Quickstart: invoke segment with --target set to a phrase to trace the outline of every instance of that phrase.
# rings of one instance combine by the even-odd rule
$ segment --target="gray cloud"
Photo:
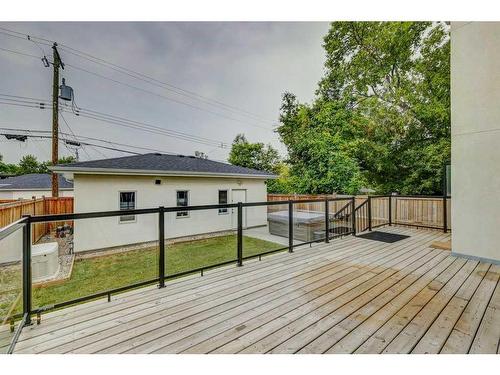
[[[42,22],[38,23],[0,23],[2,27],[45,37],[180,87],[254,113],[273,122],[263,124],[244,117],[220,110],[147,84],[61,51],[63,61],[123,82],[237,118],[244,122],[234,121],[116,84],[68,67],[62,75],[74,90],[78,105],[171,129],[230,143],[237,133],[245,133],[250,140],[270,143],[283,153],[284,149],[275,133],[257,126],[271,127],[277,123],[281,94],[287,90],[296,93],[300,101],[312,101],[318,80],[323,74],[324,53],[322,47],[322,39],[328,28],[328,23],[291,22],[281,23],[166,22],[162,23],[63,23]],[[226,159],[229,150],[197,144],[120,127],[66,114],[65,118],[76,134],[191,155],[196,150],[207,152],[212,159]],[[44,67],[40,61],[0,51],[0,93],[45,98],[50,99],[52,70]],[[51,111],[0,106],[0,127],[26,128],[51,130]],[[25,144],[0,139],[0,151],[6,161],[15,162],[26,153],[32,153],[45,160],[50,159],[50,143],[46,141],[30,141]],[[33,43],[0,35],[0,46],[41,56],[41,51]],[[87,151],[92,158],[103,157],[100,153],[87,147]],[[105,156],[116,156],[122,154],[104,150]],[[60,121],[61,131],[67,131],[65,125]],[[52,49],[43,46],[49,57]],[[67,155],[68,151],[61,146],[61,153]],[[82,159],[88,159],[87,155],[81,153]]]

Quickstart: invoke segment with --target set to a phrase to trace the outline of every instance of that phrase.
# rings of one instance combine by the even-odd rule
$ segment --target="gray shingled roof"
[[[27,174],[13,177],[9,177],[4,179],[0,179],[0,190],[51,190],[51,174]],[[63,176],[59,175],[59,189],[73,189],[73,183],[65,179]]]
[[[54,166],[53,170],[60,172],[67,172],[90,171],[94,170],[102,172],[107,170],[112,171],[125,171],[130,170],[133,174],[139,171],[144,172],[157,172],[191,174],[195,175],[200,174],[232,175],[261,176],[271,178],[275,177],[273,173],[233,165],[206,159],[197,158],[193,156],[175,155],[171,155],[155,153],[148,153],[148,154],[128,156],[122,157],[73,163]]]

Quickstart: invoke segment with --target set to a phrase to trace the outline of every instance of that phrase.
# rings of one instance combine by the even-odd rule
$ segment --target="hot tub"
[[[56,241],[42,244],[32,245],[32,277],[34,282],[37,282],[51,279],[55,277],[59,270],[58,244]]]
[[[294,222],[293,239],[306,242],[312,241],[317,239],[317,234],[315,237],[314,232],[324,231],[325,227],[325,212],[305,211],[293,211],[293,224]],[[270,234],[276,235],[284,237],[288,237],[288,217],[289,213],[286,209],[285,211],[281,211],[270,213],[268,215],[269,230]]]

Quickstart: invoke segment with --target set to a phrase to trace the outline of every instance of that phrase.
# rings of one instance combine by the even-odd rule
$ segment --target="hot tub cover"
[[[294,223],[298,224],[300,223],[304,224],[308,224],[320,222],[324,222],[325,218],[325,214],[323,212],[309,211],[293,211],[293,219]],[[288,222],[288,216],[289,214],[287,209],[283,211],[279,211],[272,213],[268,213],[268,221],[284,222]]]

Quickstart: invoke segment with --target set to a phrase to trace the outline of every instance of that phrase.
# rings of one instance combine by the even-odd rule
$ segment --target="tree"
[[[14,164],[3,163],[3,155],[0,154],[0,175],[14,175],[18,173],[18,167]]]
[[[263,143],[252,143],[248,142],[244,134],[238,134],[233,141],[228,160],[231,164],[254,169],[271,172],[277,172],[276,168],[280,160],[278,151],[270,145],[265,146]]]
[[[289,165],[283,162],[279,162],[275,168],[275,173],[279,176],[275,179],[267,180],[267,192],[269,193],[282,194],[286,194],[293,193],[294,189],[292,185],[292,181],[290,177],[290,169]]]
[[[351,140],[355,139],[359,132],[357,124],[361,119],[355,118],[353,112],[345,110],[337,102],[323,103],[312,108],[299,104],[292,93],[284,93],[280,119],[282,124],[278,130],[282,140],[288,148],[288,161],[291,165],[290,170],[291,187],[295,193],[316,194],[340,193],[355,194],[364,184],[364,179],[357,161],[350,153]]]
[[[19,163],[19,174],[45,173],[46,166],[42,163],[40,164],[37,159],[36,156],[32,155],[26,155],[24,156],[23,156]]]
[[[7,174],[12,174],[19,175],[37,173],[51,173],[48,167],[52,165],[52,163],[48,161],[44,162],[39,162],[35,155],[27,155],[23,156],[18,165],[12,164],[6,164],[2,163],[2,158],[0,154],[0,173]],[[77,160],[72,156],[66,156],[68,157],[63,157],[58,160],[58,164],[66,164],[71,163]]]
[[[347,187],[352,188],[360,184],[366,184],[381,193],[396,191],[407,193],[439,193],[441,188],[440,183],[442,164],[450,158],[450,79],[448,26],[443,23],[415,22],[334,22],[324,40],[324,47],[326,52],[325,75],[319,84],[316,100],[311,105],[299,104],[293,94],[284,93],[281,111],[281,124],[278,131],[289,152],[289,161],[291,165],[291,178],[304,179],[308,176],[317,176],[323,165],[316,163],[304,164],[300,159],[309,154],[317,154],[327,158],[336,152],[336,162],[354,168],[352,174],[342,177],[354,179]],[[331,176],[327,185],[320,182],[320,186],[347,186],[334,181],[338,177]],[[319,142],[305,137],[327,137],[330,143]]]
[[[71,163],[76,162],[76,158],[73,156],[65,156],[60,158],[59,157],[57,165],[58,164],[67,164]],[[50,161],[48,161],[43,163],[43,169],[47,171],[44,173],[50,173],[50,170],[47,168],[49,167],[53,165],[54,164]]]

